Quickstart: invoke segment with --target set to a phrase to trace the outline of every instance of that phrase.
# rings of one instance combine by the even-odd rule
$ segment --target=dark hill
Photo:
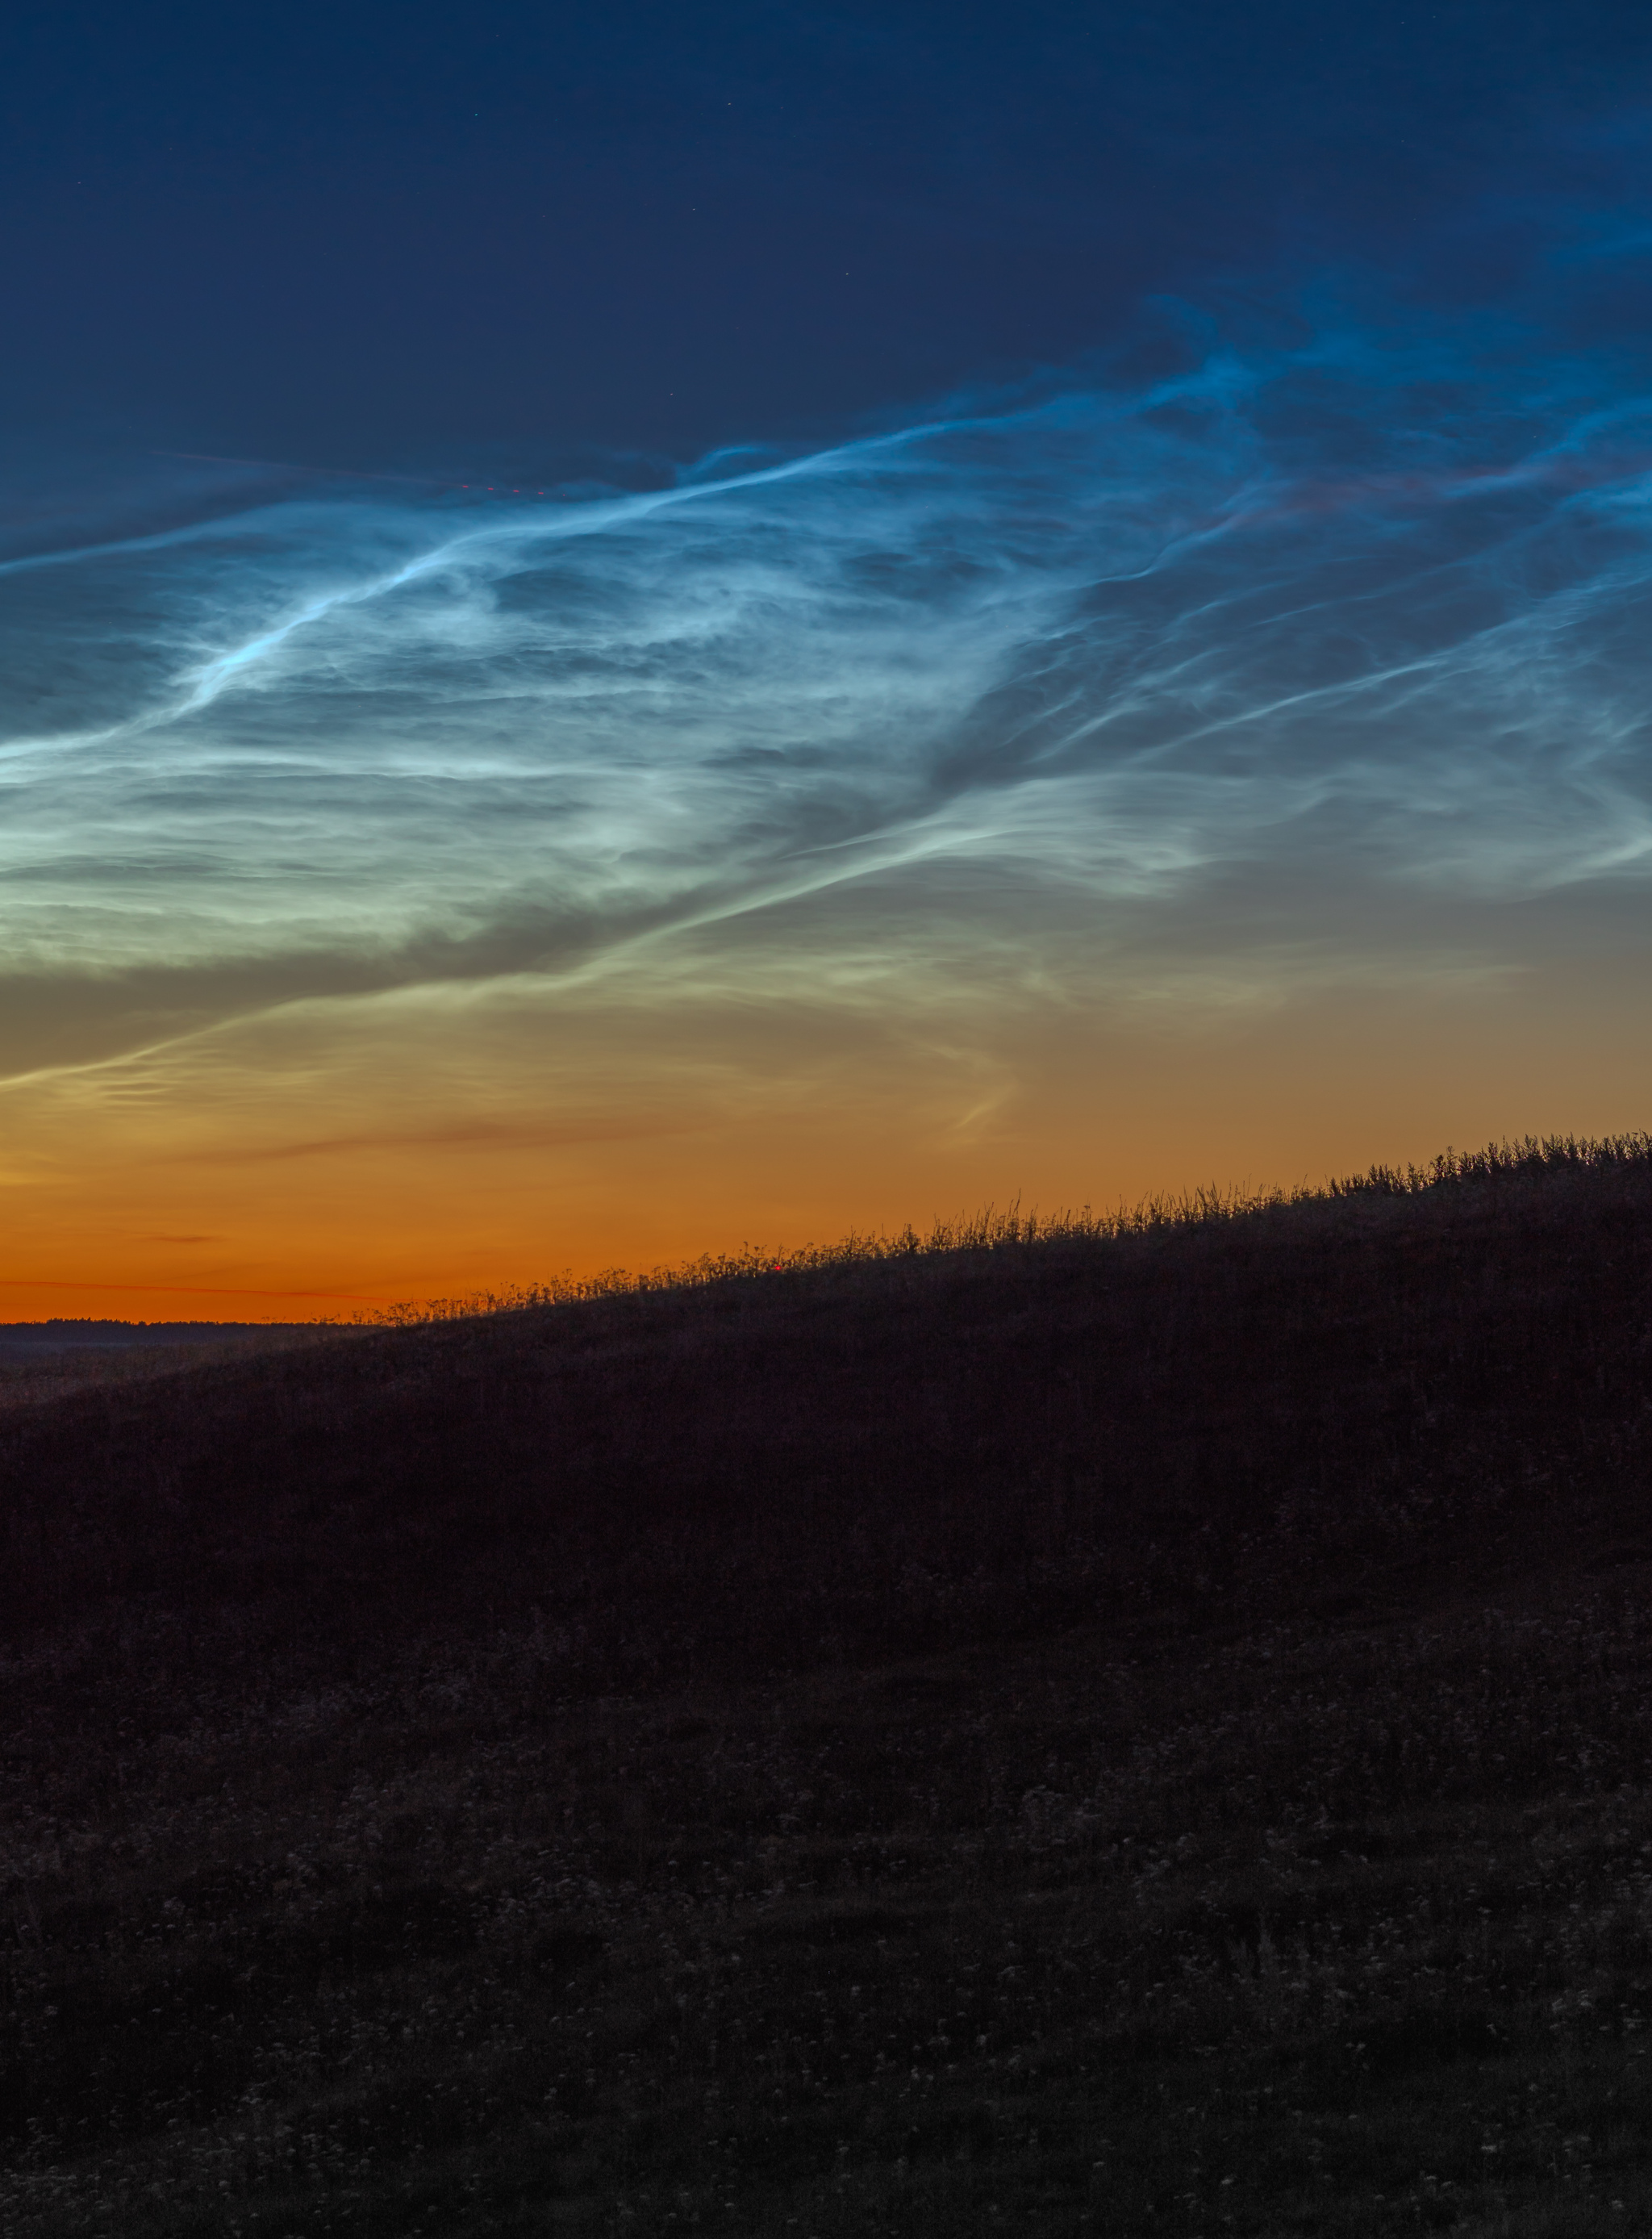
[[[575,1624],[590,1664],[683,1668],[712,1655],[773,1658],[959,1643],[1098,1618],[1134,1626],[1245,1623],[1324,1593],[1348,1610],[1472,1575],[1480,1579],[1637,1553],[1652,1444],[1652,1155],[1634,1144],[1454,1161],[1421,1187],[1377,1180],[1310,1200],[1105,1233],[854,1260],[366,1335],[75,1396],[0,1423],[7,1615],[23,1626],[137,1596],[304,1631],[316,1655],[367,1632],[515,1620],[534,1607]]]
[[[1525,1146],[1273,1206],[1033,1236],[1005,1222],[949,1249],[884,1249],[405,1328],[331,1332],[187,1366],[131,1357],[83,1388],[0,1412],[0,2227],[10,2239],[631,2239],[1139,2235],[1162,2239],[1366,2239],[1435,2229],[1548,2239],[1652,2230],[1652,1142]]]
[[[305,1325],[291,1324],[255,1324],[204,1321],[133,1322],[103,1319],[54,1317],[43,1321],[0,1324],[0,1357],[61,1352],[89,1348],[96,1351],[122,1351],[198,1345],[218,1346],[237,1339],[254,1339],[289,1335]]]

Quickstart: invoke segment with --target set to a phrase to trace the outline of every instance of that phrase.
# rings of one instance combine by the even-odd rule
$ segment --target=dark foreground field
[[[76,1391],[0,1414],[4,1688],[0,2230],[13,2234],[782,2234],[1652,2232],[1652,1153],[1631,1145],[1463,1163],[1416,1189],[1379,1186],[1238,1216],[885,1257],[329,1341]]]

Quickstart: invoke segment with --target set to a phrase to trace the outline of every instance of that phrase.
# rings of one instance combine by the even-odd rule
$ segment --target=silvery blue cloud
[[[1642,878],[1651,858],[1652,401],[1586,352],[1561,359],[1529,328],[1295,313],[1264,345],[1181,318],[1171,369],[1132,381],[1105,364],[1012,396],[974,400],[803,455],[713,457],[664,488],[546,498],[353,484],[237,506],[226,482],[201,517],[152,533],[23,552],[0,569],[8,634],[0,767],[0,969],[11,993],[10,1072],[150,1044],[192,1024],[309,996],[464,979],[695,968],[755,974],[810,895],[835,900],[808,920],[811,965],[825,980],[877,915],[891,970],[943,967],[967,989],[975,946],[1037,947],[1044,907],[1106,930],[1150,909],[1159,937],[1197,953],[1210,894],[1225,879],[1315,874],[1382,916]],[[74,1011],[90,1023],[67,1043],[39,1023]],[[948,872],[975,898],[939,924]]]

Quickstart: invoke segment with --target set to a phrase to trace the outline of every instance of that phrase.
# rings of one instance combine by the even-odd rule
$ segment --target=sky
[[[1601,4],[1098,5],[86,7],[12,7],[0,42],[0,1317],[295,1319],[928,1221],[991,1205],[1098,1208],[1200,1186],[1279,1187],[1526,1133],[1624,1131],[1652,1124],[1652,17]]]

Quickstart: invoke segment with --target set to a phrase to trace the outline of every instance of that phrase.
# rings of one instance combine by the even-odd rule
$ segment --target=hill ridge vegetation
[[[1411,1197],[1470,1184],[1520,1182],[1642,1166],[1652,1159],[1652,1134],[1639,1130],[1596,1138],[1564,1134],[1501,1139],[1470,1153],[1448,1148],[1420,1166],[1374,1163],[1362,1173],[1293,1187],[1211,1184],[1150,1194],[1099,1213],[1088,1205],[1045,1214],[990,1204],[975,1213],[937,1218],[925,1234],[908,1224],[897,1232],[850,1230],[832,1244],[772,1247],[752,1244],[639,1272],[616,1266],[579,1277],[568,1273],[539,1281],[362,1310],[318,1321],[315,1327],[404,1326],[652,1292],[685,1289],[754,1277],[1071,1241],[1103,1243],[1350,1199]]]

